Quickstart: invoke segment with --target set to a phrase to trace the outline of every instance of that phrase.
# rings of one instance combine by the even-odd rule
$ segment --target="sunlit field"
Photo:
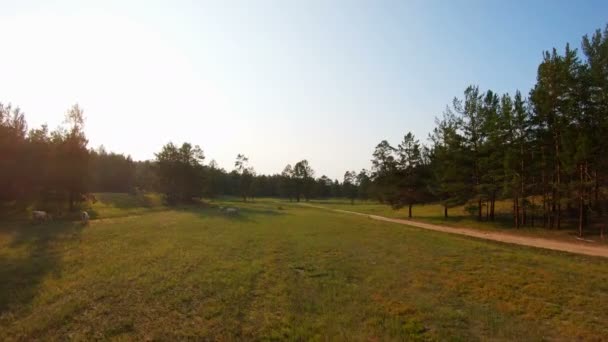
[[[0,231],[0,340],[70,339],[81,340],[118,338],[167,340],[184,339],[232,340],[237,339],[316,340],[446,340],[510,339],[515,340],[602,340],[605,336],[608,320],[608,304],[608,263],[602,259],[502,244],[449,235],[268,199],[247,203],[225,200],[171,209],[162,206],[154,197],[137,197],[119,194],[101,194],[91,211],[95,217],[87,227],[75,222],[58,222],[36,225],[24,222],[2,223]],[[238,216],[226,216],[215,207],[227,205],[242,208]]]

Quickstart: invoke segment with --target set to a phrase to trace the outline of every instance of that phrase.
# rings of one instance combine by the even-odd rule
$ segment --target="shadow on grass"
[[[148,208],[162,206],[162,200],[160,196],[156,196],[153,194],[143,194],[115,193],[96,193],[96,199],[100,204],[122,209]]]
[[[166,211],[175,209],[171,207],[154,207],[150,208],[142,207],[135,207],[132,209],[120,209],[124,211],[109,213],[103,209],[91,208],[86,209],[87,213],[88,213],[91,220],[102,219],[116,218],[120,218],[132,216],[139,216],[152,213]],[[81,220],[81,215],[80,211],[75,214],[70,216],[69,220]]]
[[[509,216],[496,215],[495,220],[491,221],[483,219],[484,220],[478,221],[476,217],[470,216],[450,216],[447,218],[440,216],[428,216],[416,217],[414,214],[413,220],[427,221],[428,222],[438,224],[448,224],[458,226],[470,226],[471,224],[475,224],[484,225],[480,227],[500,229],[516,229],[513,224],[512,218]]]
[[[321,205],[325,204],[336,205],[347,205],[353,208],[356,208],[358,204],[359,205],[374,204],[378,204],[378,202],[371,202],[363,200],[358,200],[357,198],[354,202],[350,202],[352,201],[348,199],[333,199],[321,200],[314,199],[307,201],[303,200],[300,202],[293,201],[293,203],[299,203],[310,204]]]
[[[560,229],[554,228],[543,227],[542,217],[535,217],[533,221],[529,218],[525,226],[522,224],[519,229],[515,225],[512,215],[508,214],[497,214],[494,220],[489,220],[484,217],[482,220],[478,220],[476,216],[453,216],[446,218],[439,216],[434,216],[418,217],[414,216],[414,220],[418,219],[435,223],[472,224],[478,225],[483,225],[489,228],[493,228],[509,230],[510,229],[514,230],[523,229],[543,229],[557,231],[572,231],[577,221],[573,219],[563,218],[561,227]]]
[[[269,216],[279,216],[288,215],[287,211],[283,210],[276,210],[268,208],[260,208],[241,206],[230,206],[238,209],[238,214],[228,214],[220,210],[218,206],[205,206],[203,207],[195,205],[172,207],[173,210],[193,213],[201,217],[224,218],[232,221],[249,222],[255,223],[260,222],[256,219]]]
[[[80,210],[86,210],[89,215],[90,219],[111,218],[115,218],[129,216],[140,215],[151,212],[164,211],[170,209],[163,203],[161,195],[153,193],[140,193],[136,194],[126,193],[95,193],[96,200],[94,203],[88,202],[83,203],[76,212],[71,214],[65,219],[74,220],[80,220]]]
[[[64,239],[74,239],[79,237],[84,226],[78,222],[59,221],[41,224],[33,224],[29,222],[14,222],[4,225],[0,229],[0,234],[13,234],[13,239],[0,255],[0,316],[14,307],[17,308],[26,306],[35,298],[41,282],[48,274],[60,274],[60,252],[52,249],[56,241]]]

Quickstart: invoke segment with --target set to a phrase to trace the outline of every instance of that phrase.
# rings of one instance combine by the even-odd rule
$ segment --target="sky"
[[[77,102],[84,109],[89,147],[104,145],[107,150],[131,155],[136,160],[152,159],[166,142],[198,144],[204,149],[207,163],[213,159],[226,169],[232,171],[236,155],[243,152],[258,173],[277,174],[288,164],[307,159],[317,174],[342,179],[344,171],[368,168],[374,147],[384,138],[396,146],[408,131],[425,143],[436,118],[470,83],[502,93],[527,92],[533,86],[542,51],[555,47],[562,50],[567,42],[578,49],[582,36],[608,24],[608,1],[337,1],[255,1],[12,1],[0,0],[0,102],[21,107],[31,128],[47,123],[51,129],[60,125],[67,109]]]

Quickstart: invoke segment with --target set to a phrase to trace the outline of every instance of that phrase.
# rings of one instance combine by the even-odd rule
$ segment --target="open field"
[[[214,208],[197,206],[169,209],[152,200],[114,194],[101,196],[92,211],[97,219],[84,227],[77,223],[59,222],[43,225],[16,222],[0,224],[0,340],[62,339],[151,339],[168,340],[196,338],[215,340],[253,339],[382,340],[468,340],[491,339],[526,340],[603,340],[608,327],[608,261],[602,259],[476,240],[270,200],[259,200],[254,203],[228,203],[243,208],[239,216],[227,217]]]

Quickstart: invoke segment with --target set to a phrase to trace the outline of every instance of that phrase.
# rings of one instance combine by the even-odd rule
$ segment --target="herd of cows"
[[[54,220],[53,217],[49,212],[39,210],[34,210],[36,211],[32,211],[32,221],[35,223],[42,223]],[[234,207],[219,207],[220,212],[224,213],[231,216],[238,215],[239,213],[239,209]],[[83,225],[87,225],[90,219],[90,216],[88,212],[83,210],[80,214],[80,219]]]
[[[32,221],[38,223],[47,222],[52,220],[53,219],[52,215],[45,211],[35,210],[37,211],[32,211]],[[80,216],[81,221],[83,224],[87,224],[89,222],[90,216],[87,211],[81,211]]]

